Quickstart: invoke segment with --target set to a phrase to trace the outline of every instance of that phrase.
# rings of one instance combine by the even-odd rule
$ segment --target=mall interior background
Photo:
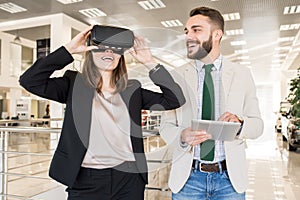
[[[274,129],[279,113],[280,102],[285,101],[289,93],[289,86],[290,80],[296,77],[297,69],[300,65],[300,0],[188,0],[184,1],[174,0],[151,0],[147,1],[127,0],[74,0],[67,4],[57,0],[42,1],[38,0],[11,1],[0,0],[0,116],[2,120],[1,125],[12,125],[9,121],[15,117],[19,116],[18,125],[23,126],[46,128],[43,133],[35,130],[16,130],[7,132],[1,129],[1,186],[1,194],[8,193],[1,198],[14,199],[51,199],[53,195],[64,195],[63,188],[58,184],[48,179],[47,172],[49,162],[59,136],[59,131],[55,128],[60,128],[65,106],[28,93],[19,86],[18,79],[21,73],[25,70],[39,57],[45,55],[61,46],[90,24],[103,24],[120,26],[130,28],[136,33],[146,38],[157,61],[166,66],[168,70],[172,70],[187,63],[183,29],[190,10],[197,6],[209,6],[220,10],[224,15],[226,21],[225,32],[222,42],[222,50],[224,57],[247,67],[251,69],[257,89],[261,112],[265,125],[264,134],[256,140],[248,142],[247,154],[249,162],[249,172],[250,186],[247,192],[247,199],[259,199],[260,194],[269,199],[295,199],[300,193],[300,180],[296,178],[299,170],[299,151],[289,152],[279,133]],[[164,143],[157,132],[160,117],[160,113],[147,113],[148,118],[153,126],[145,126],[145,146],[149,160],[168,160],[170,156]],[[152,181],[147,192],[147,199],[169,199],[166,183],[169,167],[168,162],[150,163]],[[148,77],[146,69],[133,59],[130,55],[126,54],[129,77],[139,79],[146,88],[157,90]],[[77,55],[74,62],[63,70],[52,75],[60,77],[66,69],[81,70],[82,55]],[[46,104],[50,104],[50,115],[54,120],[45,125],[44,117]],[[30,185],[35,190],[28,190]]]

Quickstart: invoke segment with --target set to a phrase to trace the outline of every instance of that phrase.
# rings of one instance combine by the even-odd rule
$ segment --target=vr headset
[[[106,50],[106,49],[110,49],[114,51],[114,53],[117,53],[122,55],[126,49],[128,49],[132,47],[134,43],[134,35],[132,31],[128,29],[117,27],[98,25],[94,25],[91,31],[91,33],[88,41],[88,45],[93,45],[98,46],[98,49],[92,50],[92,51],[97,52],[102,52]]]

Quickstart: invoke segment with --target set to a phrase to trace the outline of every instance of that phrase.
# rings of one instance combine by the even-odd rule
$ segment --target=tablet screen
[[[203,130],[207,131],[207,133],[212,135],[212,139],[215,140],[230,141],[234,140],[235,137],[240,127],[240,123],[230,122],[221,121],[217,121],[203,120],[193,119],[192,122],[192,130]]]

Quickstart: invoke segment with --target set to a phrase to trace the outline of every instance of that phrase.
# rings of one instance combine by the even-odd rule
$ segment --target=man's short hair
[[[214,24],[220,29],[224,32],[224,19],[219,11],[211,8],[205,7],[197,7],[190,11],[190,17],[197,15],[201,15],[206,16],[210,19],[213,24]]]

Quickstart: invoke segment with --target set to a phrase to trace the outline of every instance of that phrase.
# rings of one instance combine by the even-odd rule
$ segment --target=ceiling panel
[[[163,61],[170,62],[170,60],[162,58],[161,55],[170,54],[178,54],[183,57],[186,55],[185,48],[183,30],[185,26],[173,28],[164,28],[160,22],[164,20],[179,19],[184,25],[188,17],[189,11],[193,8],[199,6],[208,6],[220,10],[222,14],[240,12],[241,20],[229,21],[225,23],[225,30],[238,29],[243,29],[245,34],[237,36],[230,36],[224,35],[222,43],[222,49],[223,55],[236,62],[250,62],[249,66],[254,70],[259,69],[272,70],[273,55],[279,53],[292,53],[285,51],[276,51],[276,47],[290,46],[297,43],[296,41],[282,42],[277,41],[282,37],[296,37],[300,30],[279,31],[280,25],[300,23],[300,13],[287,15],[283,15],[284,6],[300,5],[300,0],[221,0],[217,1],[203,0],[162,0],[167,7],[154,10],[144,10],[137,4],[137,0],[83,0],[82,2],[66,5],[60,3],[55,0],[9,0],[12,2],[27,9],[29,11],[13,14],[0,10],[0,23],[8,21],[51,14],[58,13],[64,13],[87,24],[95,23],[126,26],[148,38],[151,47],[159,49],[164,47],[165,53],[158,52],[156,55]],[[20,30],[9,30],[8,32],[14,35],[18,34],[22,37],[34,40],[50,37],[50,26],[44,26]],[[90,19],[79,13],[78,10],[97,7],[105,12],[108,16]],[[283,69],[296,69],[299,65],[299,52],[296,52],[295,61],[289,61],[290,65]],[[245,40],[248,44],[240,46],[231,46],[231,42],[237,40]],[[241,50],[247,48],[249,52],[245,54],[236,54],[234,50]],[[242,55],[250,57],[246,60],[238,59]],[[283,59],[282,66],[289,63]],[[6,0],[0,0],[0,3],[6,3]]]

